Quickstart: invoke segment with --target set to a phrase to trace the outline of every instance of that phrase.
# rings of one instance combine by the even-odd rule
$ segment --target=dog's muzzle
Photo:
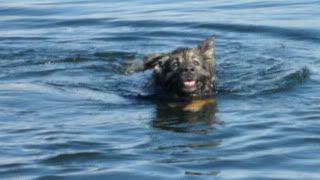
[[[182,89],[181,87],[182,92],[187,93],[193,93],[197,88],[197,79],[195,71],[195,68],[191,66],[192,67],[186,67],[182,68],[180,72],[181,83]]]

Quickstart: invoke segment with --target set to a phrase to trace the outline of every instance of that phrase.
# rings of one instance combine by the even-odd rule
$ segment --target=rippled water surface
[[[320,179],[320,149],[320,82],[320,1],[287,0],[261,1],[252,0],[234,1],[229,0],[203,1],[188,0],[180,1],[157,0],[153,1],[141,0],[106,1],[98,0],[87,1],[29,0],[14,1],[2,0],[0,6],[0,179],[298,179]],[[216,52],[218,68],[218,96],[197,112],[184,110],[177,105],[138,98],[150,93],[146,86],[150,79],[151,71],[131,73],[135,68],[130,66],[141,63],[144,54],[169,51],[180,46],[192,47],[208,36],[216,37]]]

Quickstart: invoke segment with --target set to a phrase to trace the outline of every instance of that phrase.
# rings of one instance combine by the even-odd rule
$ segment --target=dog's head
[[[195,48],[179,48],[169,53],[147,55],[144,60],[144,69],[153,69],[153,76],[155,81],[155,85],[160,89],[162,93],[169,97],[197,97],[210,95],[213,93],[215,86],[215,64],[213,42],[213,38],[209,38],[202,42]]]

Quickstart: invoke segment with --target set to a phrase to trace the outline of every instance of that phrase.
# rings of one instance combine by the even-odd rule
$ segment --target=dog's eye
[[[178,62],[173,62],[172,65],[172,67],[178,67],[179,63],[178,65]]]
[[[193,60],[192,63],[197,66],[200,65],[199,61],[195,60]]]
[[[163,62],[161,61],[159,61],[158,64],[159,66],[163,66]]]

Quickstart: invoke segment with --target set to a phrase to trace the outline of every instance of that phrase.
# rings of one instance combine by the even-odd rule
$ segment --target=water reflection
[[[173,165],[182,169],[185,176],[203,177],[216,176],[222,173],[217,169],[212,167],[220,161],[217,152],[223,140],[216,135],[215,127],[221,123],[216,116],[217,108],[217,102],[213,99],[204,99],[200,100],[196,100],[189,102],[158,102],[156,105],[156,109],[154,118],[150,125],[154,128],[166,131],[158,134],[156,138],[154,133],[153,137],[157,143],[156,147],[157,153],[170,154],[170,155],[160,159],[157,163],[162,163],[168,165]],[[166,133],[167,131],[174,132],[179,134]]]
[[[194,100],[190,102],[158,102],[156,106],[156,110],[154,119],[151,123],[152,127],[181,133],[181,132],[202,133],[208,134],[207,133],[214,128],[212,124],[222,123],[217,120],[215,115],[217,111],[217,107],[215,99],[202,99],[200,100]]]

